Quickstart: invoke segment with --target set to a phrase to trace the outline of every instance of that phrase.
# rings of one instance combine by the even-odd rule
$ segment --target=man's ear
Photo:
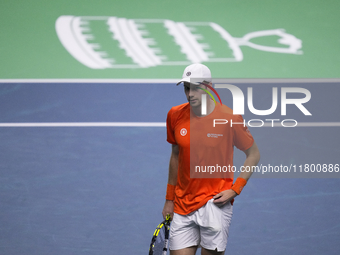
[[[205,89],[208,89],[206,90],[211,91],[211,89],[206,85],[205,84]],[[212,82],[208,82],[210,83],[206,83],[211,87],[212,87]]]

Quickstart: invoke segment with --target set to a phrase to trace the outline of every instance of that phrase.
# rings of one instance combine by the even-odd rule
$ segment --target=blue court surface
[[[165,126],[137,127],[74,127],[27,127],[1,126],[0,131],[0,255],[68,255],[147,254],[154,229],[162,219],[161,212],[163,207],[167,180],[170,146],[166,141],[166,130]],[[340,179],[338,174],[328,178],[305,178],[290,176],[263,178],[259,175],[254,175],[234,204],[234,212],[226,254],[325,255],[340,255]],[[168,111],[172,106],[186,102],[183,89],[172,84],[96,84],[86,83],[10,84],[2,83],[0,87],[0,123],[55,123],[156,122],[165,122]],[[260,149],[262,165],[339,164],[339,127],[314,127],[277,128],[263,127],[250,129]],[[309,118],[291,106],[289,119],[298,119],[304,122],[340,122],[339,84],[282,84],[308,88],[312,94],[312,99],[306,106],[313,116]],[[235,151],[235,165],[240,166],[245,157],[241,151]],[[260,109],[266,109],[270,107],[263,99],[255,105]],[[270,98],[265,86],[259,86],[265,98]],[[256,119],[246,111],[245,119]],[[274,114],[273,118],[283,118]]]

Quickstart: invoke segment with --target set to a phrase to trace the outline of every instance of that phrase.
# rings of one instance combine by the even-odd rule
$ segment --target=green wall
[[[340,20],[339,15],[340,1],[302,0],[271,1],[267,0],[243,0],[239,1],[195,0],[182,1],[176,0],[143,1],[137,0],[124,1],[120,0],[100,1],[71,0],[45,1],[40,0],[12,1],[1,1],[0,16],[1,23],[0,40],[0,79],[72,79],[76,78],[91,79],[126,79],[130,78],[157,79],[169,79],[178,78],[184,68],[183,55],[179,47],[159,23],[148,23],[146,29],[149,34],[144,36],[154,38],[162,52],[160,54],[166,55],[168,62],[183,61],[182,65],[157,65],[149,67],[93,69],[79,62],[63,46],[56,33],[56,22],[59,17],[64,15],[92,17],[116,17],[134,21],[143,20],[169,20],[175,22],[201,22],[205,24],[212,22],[222,27],[234,38],[240,38],[251,32],[280,29],[300,40],[302,45],[297,54],[279,53],[259,50],[244,45],[239,47],[243,55],[242,61],[203,62],[211,68],[213,76],[219,78],[340,78]],[[132,61],[112,38],[104,26],[105,22],[92,20],[89,25],[95,35],[93,42],[104,48],[117,63],[127,64]],[[230,58],[234,57],[227,43],[223,46],[223,40],[205,26],[197,27],[196,33],[203,35],[202,42],[213,48],[214,58]],[[251,42],[261,45],[276,47],[287,47],[277,43],[277,35],[259,38],[253,38]]]

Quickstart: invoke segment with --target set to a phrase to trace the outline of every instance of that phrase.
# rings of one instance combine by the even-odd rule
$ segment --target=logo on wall
[[[145,68],[164,65],[188,65],[192,63],[211,62],[239,62],[243,60],[243,55],[240,46],[248,46],[258,50],[277,53],[296,54],[301,54],[302,41],[294,36],[287,33],[282,29],[267,30],[248,33],[241,38],[232,37],[224,28],[214,22],[177,22],[170,20],[148,19],[130,19],[114,17],[92,16],[60,16],[56,22],[56,30],[59,40],[65,48],[74,58],[87,67],[94,69],[121,68]],[[265,38],[272,36],[278,37],[278,47],[261,45],[250,41],[261,37]]]

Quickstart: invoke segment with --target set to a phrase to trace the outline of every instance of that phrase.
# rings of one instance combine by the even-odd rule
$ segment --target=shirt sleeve
[[[173,110],[174,112],[173,108],[168,112],[166,124],[167,130],[167,141],[171,144],[177,144],[175,137],[174,127]]]
[[[233,123],[239,123],[232,126],[234,134],[233,139],[234,145],[239,149],[243,151],[248,149],[253,145],[254,139],[245,123],[242,116],[240,115],[235,115],[235,120],[234,118]],[[240,124],[243,123],[245,124]]]

